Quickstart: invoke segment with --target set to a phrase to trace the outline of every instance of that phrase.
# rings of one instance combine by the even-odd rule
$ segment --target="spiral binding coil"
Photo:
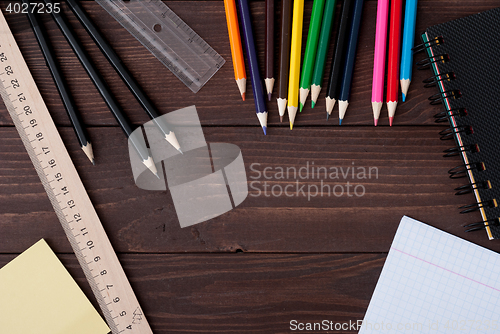
[[[483,171],[487,168],[483,162],[470,162],[453,168],[448,171],[449,177],[453,179],[467,177],[469,171],[474,171],[479,172]],[[441,140],[446,140],[453,139],[455,135],[469,136],[474,133],[472,126],[468,125],[461,125],[447,128],[439,133]],[[465,108],[456,108],[438,113],[434,117],[436,123],[443,123],[448,121],[452,118],[467,117],[468,113]],[[431,105],[435,105],[440,104],[447,99],[458,99],[462,97],[462,93],[458,89],[454,89],[437,93],[428,98]],[[487,179],[486,181],[470,182],[466,185],[455,188],[456,195],[462,195],[471,193],[477,189],[491,189],[491,182]],[[433,87],[442,82],[449,82],[456,79],[456,75],[453,71],[435,75],[423,80],[425,88]],[[444,53],[428,57],[416,63],[418,69],[428,69],[433,63],[446,62],[450,62],[450,57],[447,53]],[[476,144],[457,146],[444,151],[444,157],[451,157],[460,155],[464,152],[472,153],[479,152],[479,146]],[[496,199],[489,200],[460,207],[460,213],[468,213],[477,211],[483,208],[490,208],[497,207],[497,203]],[[466,232],[483,230],[491,226],[500,226],[500,217],[499,217],[475,223],[466,225]],[[417,53],[444,43],[443,36],[439,36],[427,42],[416,46],[411,50]]]

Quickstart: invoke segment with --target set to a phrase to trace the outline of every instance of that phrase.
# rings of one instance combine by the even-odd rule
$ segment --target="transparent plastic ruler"
[[[153,334],[145,318],[135,295],[113,249],[77,172],[52,119],[4,17],[0,10],[0,93],[4,102],[62,226],[65,232],[113,334],[124,333]]]
[[[188,87],[196,94],[202,87],[218,70],[226,62],[222,57],[168,7],[160,0],[96,0],[100,5],[172,72]]]

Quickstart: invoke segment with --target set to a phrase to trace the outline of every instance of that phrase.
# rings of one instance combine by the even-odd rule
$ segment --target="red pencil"
[[[398,101],[399,87],[399,71],[401,32],[402,0],[391,0],[390,21],[390,30],[389,41],[388,62],[387,87],[387,105],[390,127],[392,125]]]

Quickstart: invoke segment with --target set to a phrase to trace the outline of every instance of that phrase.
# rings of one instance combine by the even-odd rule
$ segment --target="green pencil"
[[[316,56],[316,51],[320,32],[320,28],[323,16],[323,11],[325,0],[314,0],[310,24],[308,34],[305,52],[300,81],[300,87],[299,91],[300,97],[300,111],[302,111],[304,105],[310,90],[313,69]]]
[[[330,42],[331,32],[335,14],[336,0],[326,0],[323,18],[317,51],[314,69],[312,77],[311,94],[311,106],[313,109],[320,93],[322,84],[326,60]]]

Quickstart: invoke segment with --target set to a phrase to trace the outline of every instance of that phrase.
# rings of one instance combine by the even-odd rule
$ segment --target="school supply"
[[[463,165],[449,170],[450,178],[469,177],[470,184],[457,188],[457,194],[474,193],[477,203],[460,207],[463,213],[480,211],[483,221],[467,226],[474,230],[486,229],[489,239],[500,239],[500,209],[498,205],[500,198],[499,137],[500,119],[499,114],[500,98],[498,81],[499,75],[495,64],[499,58],[498,53],[500,49],[500,31],[498,27],[500,20],[500,7],[485,12],[430,27],[422,34],[423,46],[419,49],[426,49],[429,57],[417,63],[421,67],[431,67],[435,75],[425,81],[427,87],[437,85],[440,91],[430,98],[432,104],[443,104],[445,111],[435,116],[437,122],[449,122],[451,128],[441,131],[441,139],[455,140],[455,147],[445,151],[445,157],[462,155]]]
[[[339,99],[339,124],[341,124],[346,112],[348,106],[355,63],[358,40],[362,14],[363,10],[364,0],[355,0],[350,29],[344,67],[340,88]]]
[[[339,89],[341,82],[342,67],[344,64],[345,53],[348,39],[349,28],[349,24],[351,20],[351,11],[354,0],[345,0],[342,6],[342,11],[339,30],[330,72],[326,96],[326,104],[327,120],[329,119],[337,99],[338,99]],[[338,121],[341,125],[341,120]]]
[[[235,78],[238,87],[243,101],[245,101],[246,89],[246,73],[242,46],[235,0],[224,0],[226,19],[231,50],[232,59]]]
[[[413,63],[413,52],[414,42],[417,11],[417,0],[407,0],[405,9],[403,38],[401,56],[400,79],[403,103],[405,102],[408,90],[411,82]]]
[[[69,91],[68,91],[66,82],[61,73],[60,68],[46,34],[43,24],[39,21],[38,14],[30,8],[30,0],[23,0],[23,4],[27,4],[28,8],[27,13],[30,23],[51,74],[76,135],[78,141],[83,151],[92,163],[95,164],[92,146],[90,138],[84,125],[79,112],[78,112],[73,99]]]
[[[314,0],[306,44],[306,46],[300,79],[300,87],[299,92],[300,102],[299,111],[301,112],[309,94],[316,56],[321,25],[323,18],[323,12],[325,0]]]
[[[374,125],[377,126],[383,102],[383,97],[385,77],[386,48],[389,5],[389,0],[379,0],[377,8],[377,17],[375,42],[373,74],[372,89],[372,106],[374,118]]]
[[[222,57],[167,6],[160,0],[136,1],[108,0],[96,0],[102,7],[178,78],[195,93],[199,91],[208,80],[221,68],[225,61]]]
[[[303,22],[304,0],[294,0],[293,5],[292,34],[291,38],[290,61],[288,92],[288,112],[290,124],[290,129],[292,129],[297,112],[299,100],[299,90],[300,68],[302,38]]]
[[[456,333],[460,332],[473,333],[498,333],[497,309],[500,305],[500,282],[498,278],[500,271],[500,255],[494,252],[439,230],[435,228],[405,216],[401,220],[364,318],[359,334],[376,333]]]
[[[153,174],[158,175],[155,164],[149,153],[144,141],[134,137],[131,137],[134,127],[121,109],[106,83],[93,64],[90,58],[78,39],[64,16],[62,11],[56,13],[52,11],[51,15],[68,42],[72,49],[89,76],[124,133],[130,139],[141,158],[143,162]],[[53,4],[52,0],[43,0],[48,4]]]
[[[280,122],[282,123],[287,104],[287,98],[289,74],[290,58],[291,29],[292,17],[292,0],[282,0],[281,11],[280,45],[279,75],[278,92],[277,104],[280,118]]]
[[[274,14],[275,16],[274,8],[274,4],[275,0],[266,0],[265,29],[265,77],[264,79],[269,102],[271,98],[275,80],[274,77]]]
[[[324,7],[323,19],[321,29],[317,50],[316,58],[312,77],[311,88],[311,108],[314,108],[321,90],[321,88],[323,81],[324,71],[326,62],[326,58],[330,44],[330,40],[334,18],[336,5],[336,0],[326,0]]]
[[[56,213],[98,302],[108,325],[115,334],[130,328],[136,333],[152,334],[151,330],[91,202],[35,83],[5,19],[0,12],[0,61],[4,71],[0,73],[0,92],[4,102]],[[141,321],[134,320],[134,314],[141,314]]]
[[[0,270],[0,312],[2,320],[0,324],[0,332],[11,334],[42,334],[46,333],[57,334],[107,334],[110,330],[98,313],[51,249],[43,238],[2,268]]]
[[[248,0],[238,0],[238,4],[240,11],[240,16],[245,47],[247,54],[249,65],[250,74],[257,117],[265,135],[267,134],[267,125],[268,111],[265,102],[263,89],[260,75],[256,50],[253,34],[250,12]]]
[[[386,100],[390,127],[392,126],[395,113],[397,106],[399,95],[399,83],[398,81],[399,77],[400,55],[401,31],[402,0],[392,0],[390,12],[390,27],[389,40],[387,72],[387,89]]]

